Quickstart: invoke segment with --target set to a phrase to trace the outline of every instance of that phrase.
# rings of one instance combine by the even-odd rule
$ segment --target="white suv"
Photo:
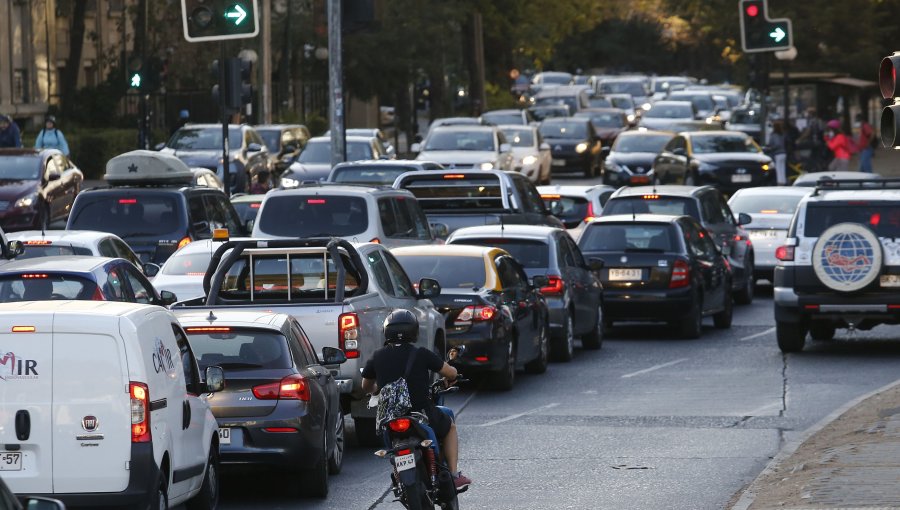
[[[900,179],[887,179],[882,181],[820,181],[812,194],[802,199],[792,220],[785,245],[775,251],[779,261],[774,274],[774,296],[777,341],[782,352],[797,352],[803,349],[807,333],[815,340],[832,340],[836,328],[870,329],[879,324],[900,324],[900,198]]]
[[[54,497],[71,506],[165,509],[187,501],[189,508],[214,509],[219,499],[218,426],[204,395],[224,388],[224,374],[220,367],[207,368],[204,383],[187,339],[173,313],[158,306],[102,301],[42,301],[0,304],[0,342],[4,353],[0,359],[0,458],[4,480],[14,493]]]

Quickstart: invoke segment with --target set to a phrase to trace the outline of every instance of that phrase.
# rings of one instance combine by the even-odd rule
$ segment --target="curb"
[[[755,487],[761,478],[772,472],[784,461],[792,455],[800,446],[814,435],[836,420],[841,416],[864,401],[876,395],[894,388],[900,385],[900,379],[858,397],[846,403],[809,428],[803,431],[798,438],[787,442],[771,460],[755,479],[741,490],[740,497],[729,510],[747,510],[755,501],[759,487]]]

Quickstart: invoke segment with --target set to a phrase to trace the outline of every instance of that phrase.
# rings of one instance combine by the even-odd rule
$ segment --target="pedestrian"
[[[823,121],[818,117],[816,109],[813,107],[807,108],[806,119],[806,125],[803,131],[798,138],[797,142],[809,148],[809,155],[806,162],[807,172],[818,172],[823,170],[824,163],[826,155],[826,147],[823,136],[825,131],[825,127]]]
[[[48,115],[45,119],[45,127],[39,133],[35,142],[35,148],[50,148],[60,150],[64,155],[69,156],[69,148],[64,135],[57,127],[56,117],[52,115]]]
[[[171,130],[170,135],[174,135],[179,129],[189,123],[190,115],[189,110],[184,109],[179,111],[179,117],[177,121]]]
[[[773,156],[775,166],[777,183],[780,186],[787,185],[786,166],[787,158],[786,141],[783,124],[783,121],[778,120],[773,123],[773,131],[769,137],[768,143],[765,151]]]
[[[859,130],[858,137],[855,142],[856,148],[859,154],[859,172],[873,173],[872,162],[876,140],[874,128],[866,121],[861,113],[857,113],[855,117],[856,121],[854,127]]]
[[[250,189],[250,194],[264,194],[268,192],[270,188],[269,185],[269,174],[268,170],[260,170],[251,184]]]
[[[826,125],[828,129],[824,138],[825,142],[834,155],[834,159],[828,164],[828,171],[849,171],[849,161],[854,148],[849,137],[844,134],[841,128],[840,120],[834,119],[829,121]]]
[[[22,146],[20,131],[16,123],[9,117],[5,115],[0,115],[0,148],[17,148]]]

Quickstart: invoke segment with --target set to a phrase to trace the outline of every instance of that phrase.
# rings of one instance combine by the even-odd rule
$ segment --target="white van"
[[[184,332],[171,312],[158,306],[104,301],[44,301],[0,304],[0,474],[14,493],[54,497],[71,506],[112,506],[159,509],[187,501],[190,508],[214,509],[218,500],[218,432],[216,423],[204,395],[224,388],[224,375],[220,367],[209,367],[205,383],[201,381],[198,366]]]

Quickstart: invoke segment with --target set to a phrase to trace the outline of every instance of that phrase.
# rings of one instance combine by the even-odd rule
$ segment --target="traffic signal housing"
[[[144,71],[144,63],[142,58],[136,55],[129,58],[127,67],[128,71],[127,77],[129,89],[141,90],[145,86]]]
[[[253,89],[251,84],[252,72],[252,63],[238,58],[226,58],[222,69],[218,60],[212,63],[211,70],[212,78],[225,87],[223,91],[218,84],[214,85],[212,91],[213,98],[216,104],[222,104],[228,113],[233,113],[237,111],[244,105],[252,102]],[[225,73],[221,77],[220,73]]]
[[[900,93],[900,85],[897,81],[898,69],[900,65],[900,52],[894,52],[893,54],[883,59],[879,67],[879,86],[884,99],[892,100],[893,104],[886,106],[882,112],[880,127],[882,144],[889,148],[900,148],[900,142],[897,138],[897,134],[900,129]]]
[[[741,37],[743,52],[748,53],[787,50],[792,46],[792,28],[790,18],[768,19],[766,0],[741,0],[739,4]]]
[[[258,0],[181,0],[182,8],[183,34],[186,40],[191,42],[216,41],[255,37],[259,32]]]

